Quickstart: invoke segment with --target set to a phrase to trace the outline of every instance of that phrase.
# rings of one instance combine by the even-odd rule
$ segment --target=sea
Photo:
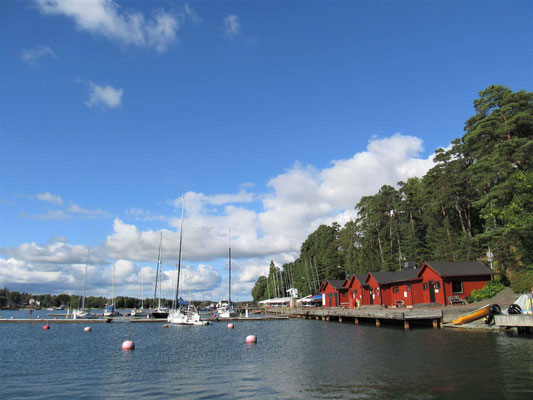
[[[328,399],[533,399],[533,341],[510,331],[472,331],[448,329],[414,328],[406,332],[399,326],[344,323],[296,319],[234,321],[234,329],[229,330],[227,322],[217,322],[207,326],[175,326],[163,327],[163,323],[140,323],[122,322],[83,324],[50,324],[50,330],[43,330],[44,323],[0,323],[0,399]],[[2,318],[27,318],[27,311],[2,311]],[[125,340],[134,340],[136,350],[124,351],[121,347]],[[246,344],[247,335],[255,335],[258,343]],[[85,325],[92,327],[92,332],[84,332]]]

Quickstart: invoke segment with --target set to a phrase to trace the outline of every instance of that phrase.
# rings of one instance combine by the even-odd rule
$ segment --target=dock
[[[518,334],[533,334],[533,315],[525,314],[513,314],[509,315],[495,315],[494,317],[496,326],[504,328],[517,328]]]
[[[433,328],[439,328],[443,317],[442,309],[400,309],[402,308],[389,309],[369,306],[354,309],[336,308],[275,308],[268,309],[267,313],[277,315],[281,315],[293,318],[313,319],[326,321],[351,322],[358,324],[362,322],[370,322],[379,327],[384,323],[391,323],[403,326],[405,330],[409,330],[412,324],[433,326]]]

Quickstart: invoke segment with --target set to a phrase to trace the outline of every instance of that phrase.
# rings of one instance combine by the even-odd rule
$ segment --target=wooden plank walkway
[[[294,318],[300,318],[330,321],[335,320],[341,323],[346,320],[353,320],[355,324],[359,324],[363,320],[373,320],[378,328],[384,320],[399,323],[403,323],[404,329],[409,330],[411,322],[419,322],[432,324],[434,328],[439,328],[443,315],[442,310],[438,309],[387,309],[375,307],[362,307],[354,309],[334,308],[270,308],[266,312],[270,314],[283,315]]]

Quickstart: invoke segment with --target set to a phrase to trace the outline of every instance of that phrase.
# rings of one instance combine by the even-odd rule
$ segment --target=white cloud
[[[43,45],[39,45],[30,49],[26,49],[22,50],[20,55],[22,60],[29,65],[36,65],[38,60],[48,56],[55,58],[57,58],[54,52],[49,46]]]
[[[226,17],[223,21],[221,31],[223,37],[228,40],[232,40],[239,34],[241,26],[239,17],[233,14]]]
[[[90,97],[86,104],[90,109],[94,106],[101,105],[113,108],[121,105],[123,90],[121,89],[116,89],[111,86],[105,84],[103,85],[98,85],[93,82],[89,82],[89,93]]]
[[[57,205],[62,205],[63,203],[61,196],[57,195],[55,195],[49,192],[44,192],[46,193],[39,193],[35,195],[36,198],[42,201],[51,203]]]
[[[425,174],[433,165],[432,156],[421,158],[422,141],[415,137],[396,134],[386,138],[371,138],[366,150],[357,153],[351,158],[332,161],[329,167],[322,169],[297,163],[282,174],[274,177],[268,182],[268,193],[252,193],[244,190],[234,193],[209,195],[190,191],[185,196],[186,217],[183,234],[183,259],[202,263],[190,278],[190,290],[205,296],[224,296],[227,292],[227,272],[219,272],[227,259],[229,242],[228,227],[232,232],[231,244],[234,263],[234,290],[237,296],[248,297],[257,277],[267,272],[270,259],[281,265],[297,257],[302,242],[321,224],[330,224],[335,221],[342,225],[356,216],[354,208],[362,196],[375,194],[385,184],[396,186],[398,181]],[[115,218],[112,232],[101,246],[92,250],[93,262],[107,263],[114,247],[121,260],[125,282],[137,292],[140,282],[136,262],[156,263],[161,231],[141,230],[133,224]],[[86,252],[85,246],[72,246],[62,241],[45,247],[33,243],[1,249],[0,253],[25,262],[40,263],[83,263]],[[171,266],[178,257],[181,196],[170,202],[176,207],[172,215],[168,217],[169,228],[163,230],[163,260],[167,270],[164,274],[163,288],[171,294],[175,275]],[[212,261],[215,267],[203,267],[204,263]],[[142,216],[143,212],[131,212]]]
[[[35,0],[42,13],[52,15],[62,15],[73,19],[78,29],[96,35],[102,36],[121,44],[151,48],[161,53],[167,50],[168,46],[177,40],[177,31],[179,27],[178,16],[160,10],[153,12],[152,18],[148,20],[139,12],[125,10],[112,0]]]

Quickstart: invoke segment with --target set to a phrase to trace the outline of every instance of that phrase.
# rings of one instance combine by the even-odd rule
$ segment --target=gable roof
[[[442,277],[450,277],[473,276],[494,275],[494,272],[484,264],[478,261],[470,262],[434,262],[425,262],[423,266],[419,270],[418,276],[420,276],[423,269],[427,266],[429,267]]]
[[[345,286],[347,287],[351,285],[355,278],[359,283],[359,284],[363,286],[367,286],[367,284],[365,281],[367,274],[353,274],[349,280],[348,278]]]
[[[419,278],[418,274],[420,270],[420,268],[416,269],[406,269],[402,271],[389,271],[369,272],[366,281],[368,281],[368,277],[371,276],[374,278],[379,285],[390,284],[415,280]]]
[[[346,289],[344,286],[344,284],[345,280],[328,280],[324,281],[320,288],[320,291],[324,290],[326,285],[329,283],[332,287],[338,290],[341,289]]]

